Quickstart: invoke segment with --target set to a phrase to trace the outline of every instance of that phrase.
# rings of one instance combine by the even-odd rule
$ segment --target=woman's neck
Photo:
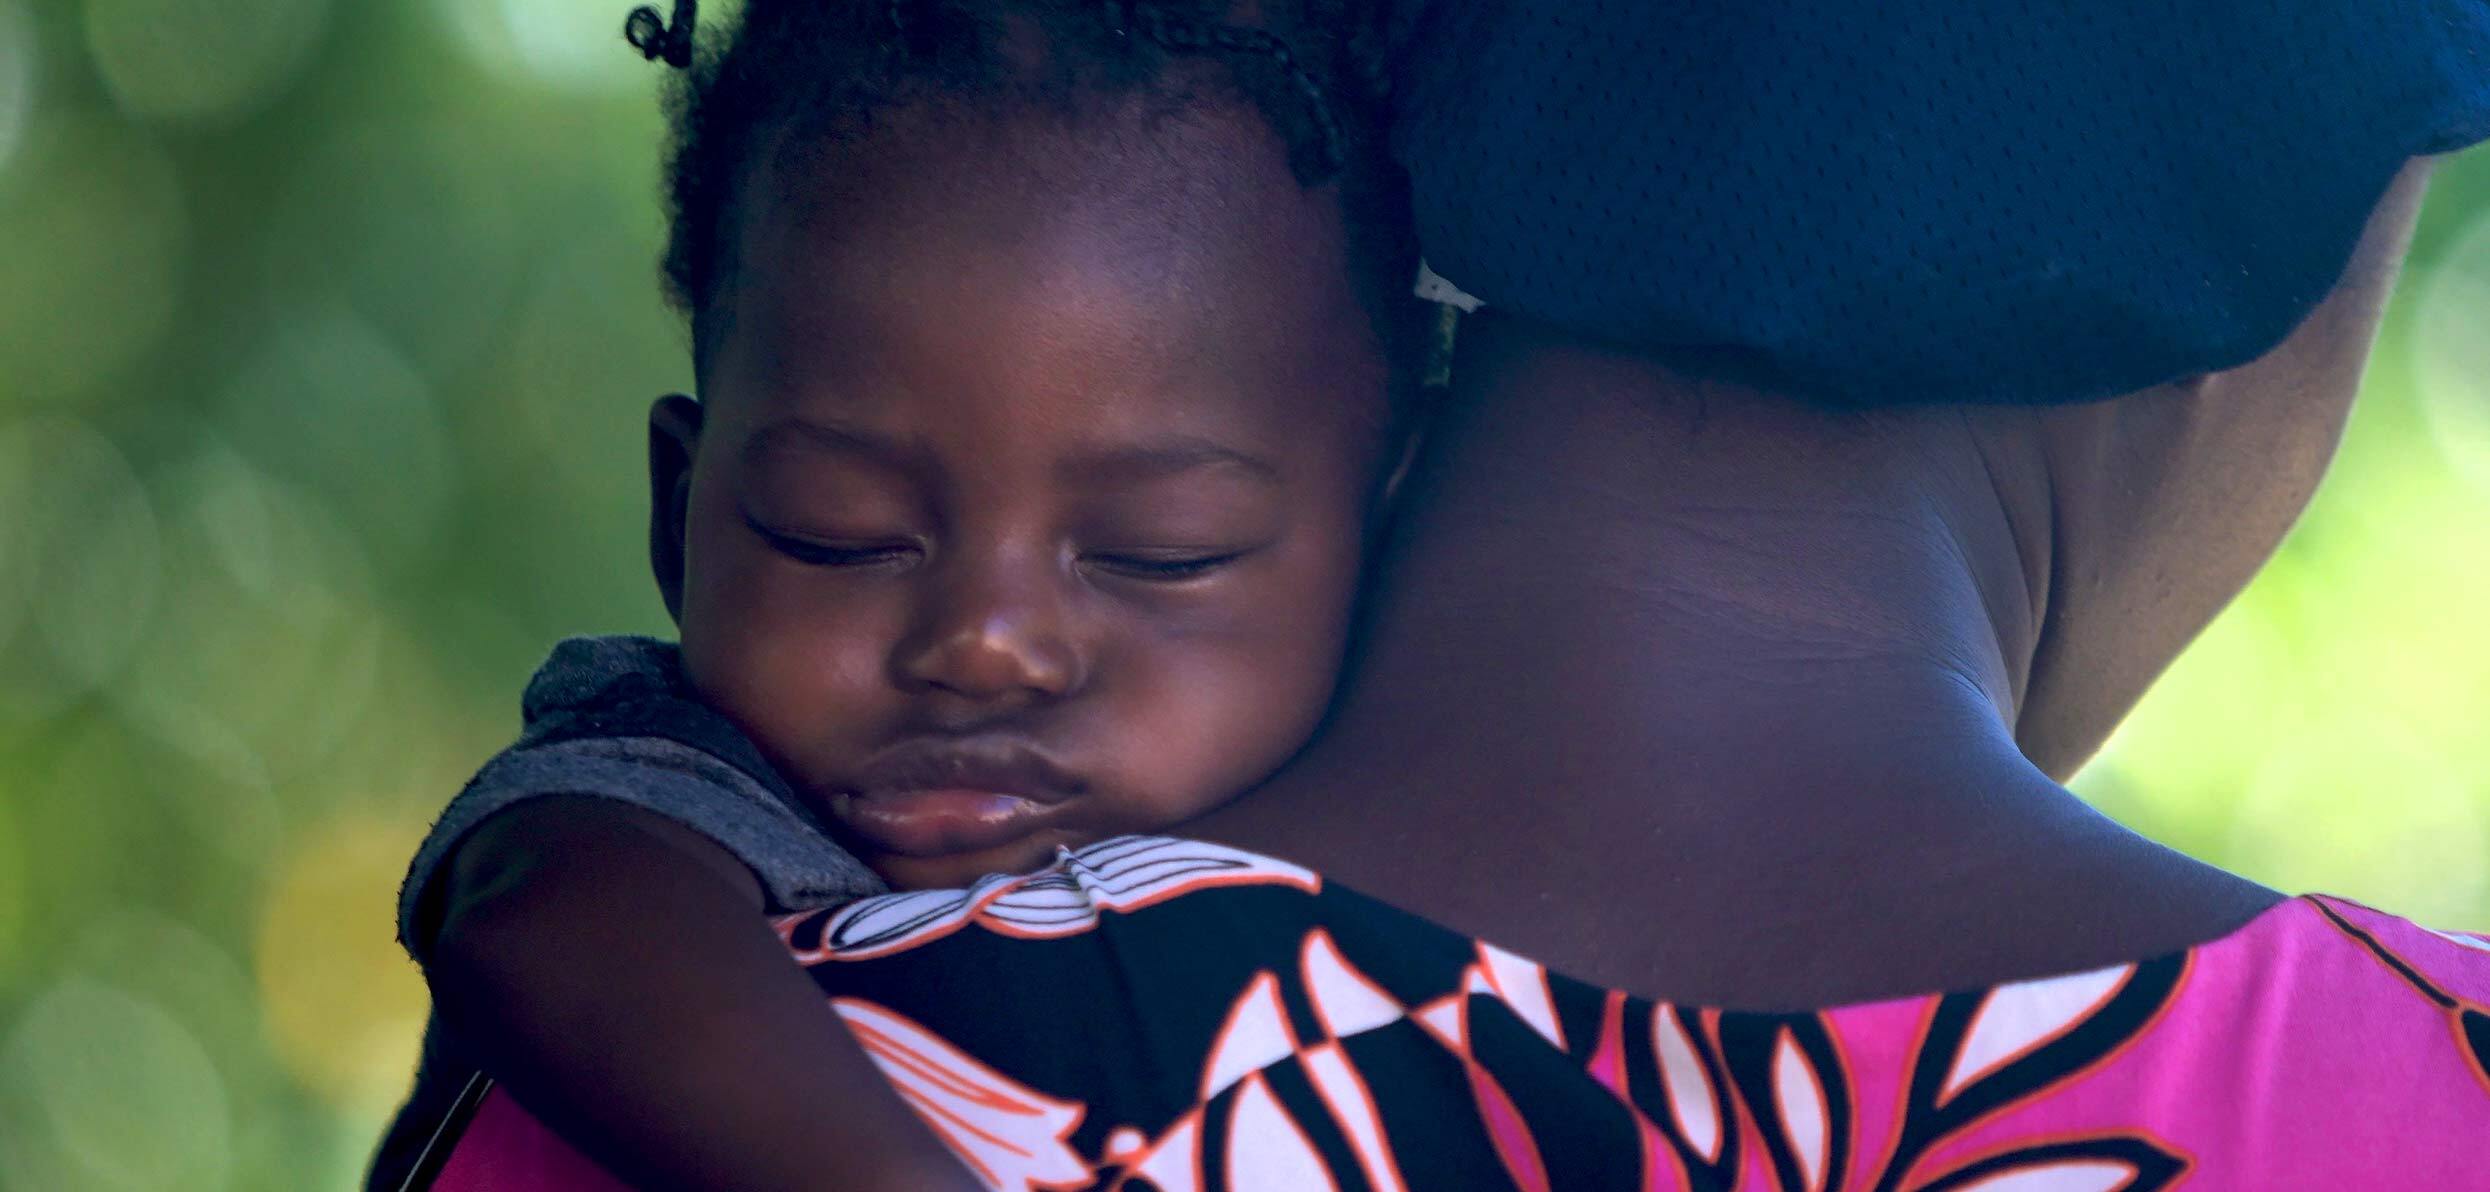
[[[2253,916],[2273,895],[2144,842],[2094,813],[2024,759],[2011,730],[2038,619],[2035,524],[1960,414],[1834,415],[1689,381],[1632,359],[1516,341],[1521,331],[1492,329],[1460,362],[1464,384],[1421,462],[1377,580],[1371,631],[1330,726],[1271,785],[1199,825],[1203,834],[1299,859],[1354,885],[1587,978],[1677,1000],[1756,1006],[1824,1004],[2078,968],[2200,942]]]

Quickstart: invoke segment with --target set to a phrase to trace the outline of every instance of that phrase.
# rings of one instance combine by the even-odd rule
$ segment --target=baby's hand
[[[457,848],[448,866],[427,971],[443,1027],[536,1116],[621,1178],[644,1187],[974,1188],[974,1181],[893,1092],[768,926],[758,882],[725,850],[665,818],[604,797],[554,796],[531,800],[487,820]]]
[[[412,867],[401,904],[401,932],[430,981],[444,1034],[541,1120],[621,1178],[642,1186],[928,1188],[975,1185],[890,1089],[768,925],[766,914],[835,904],[882,886],[806,818],[748,740],[684,689],[671,645],[640,638],[565,641],[528,687],[523,738],[485,767],[445,812]]]

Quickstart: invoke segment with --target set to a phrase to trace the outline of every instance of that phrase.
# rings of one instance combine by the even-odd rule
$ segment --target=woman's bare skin
[[[2262,565],[2308,500],[2336,443],[2416,215],[2427,164],[2415,162],[2391,185],[2339,287],[2280,348],[2247,366],[2096,405],[2048,409],[1944,407],[1857,414],[1684,376],[1651,362],[1492,315],[1465,327],[1453,399],[1418,462],[1375,594],[1366,644],[1334,717],[1307,752],[1266,787],[1191,826],[1205,837],[1282,856],[1585,979],[1668,1000],[1759,1008],[1813,1006],[1997,982],[2181,949],[2233,930],[2281,895],[2128,833],[2058,785],[2098,746],[2151,681]]]

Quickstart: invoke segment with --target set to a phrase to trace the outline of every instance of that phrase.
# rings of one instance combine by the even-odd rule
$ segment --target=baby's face
[[[1229,798],[1278,766],[1314,728],[1339,667],[1371,504],[1387,451],[1387,370],[1344,263],[1337,204],[1294,183],[1271,133],[1245,117],[1109,130],[1024,120],[997,127],[891,120],[867,143],[826,154],[839,174],[791,156],[749,185],[729,321],[713,342],[702,408],[662,403],[656,418],[661,542],[679,532],[685,553],[679,582],[659,552],[694,687],[739,725],[866,861],[899,887],[947,886],[1044,864],[1059,846],[1172,825]],[[667,462],[669,444],[697,439],[688,476]]]

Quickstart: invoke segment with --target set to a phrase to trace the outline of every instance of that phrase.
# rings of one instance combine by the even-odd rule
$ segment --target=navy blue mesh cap
[[[1394,148],[1411,170],[1422,243],[1433,270],[1489,305],[1691,362],[1747,371],[1819,400],[1843,404],[2079,402],[2249,361],[2278,344],[2334,285],[2382,189],[2405,160],[2490,137],[2490,0],[1403,0],[1390,55],[1398,108]]]

